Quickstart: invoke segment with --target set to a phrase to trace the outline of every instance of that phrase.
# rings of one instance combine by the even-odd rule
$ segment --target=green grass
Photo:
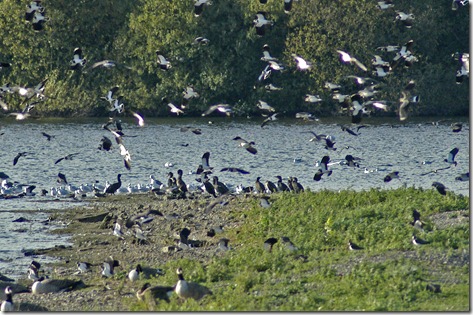
[[[434,191],[411,188],[401,188],[396,190],[373,190],[362,192],[347,191],[335,192],[330,191],[276,194],[271,196],[272,206],[268,209],[260,208],[258,199],[248,198],[233,215],[245,215],[245,223],[238,228],[227,230],[223,236],[231,240],[230,244],[234,249],[209,262],[186,260],[171,261],[163,268],[174,271],[179,265],[183,268],[187,280],[196,281],[209,287],[215,294],[200,301],[181,301],[174,295],[170,303],[160,302],[153,305],[130,298],[131,311],[152,310],[181,311],[408,311],[466,311],[470,309],[469,298],[469,263],[452,263],[465,251],[469,254],[469,224],[458,225],[439,230],[428,216],[442,212],[469,209],[469,198],[451,194],[443,196]],[[410,225],[413,209],[417,209],[426,225],[425,231],[416,230]],[[280,241],[280,236],[288,236],[299,249],[295,252],[289,252]],[[158,280],[155,284],[175,284],[176,274],[169,272]],[[269,237],[279,238],[271,253],[263,248],[263,243]],[[429,241],[428,245],[414,246],[411,242],[412,233]],[[428,283],[441,284],[442,293],[435,293],[425,289]],[[347,244],[349,239],[363,247],[363,251],[348,251]],[[306,261],[296,258],[300,253],[308,257]]]

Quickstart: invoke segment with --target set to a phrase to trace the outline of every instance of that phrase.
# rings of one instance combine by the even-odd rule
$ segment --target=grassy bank
[[[207,208],[214,199],[167,200],[154,196],[119,196],[93,203],[91,207],[54,213],[56,219],[71,222],[61,233],[74,233],[74,247],[60,250],[53,253],[64,260],[50,268],[53,277],[81,277],[89,287],[81,290],[54,295],[54,303],[49,303],[44,296],[18,295],[18,299],[33,302],[47,307],[51,310],[139,311],[147,310],[190,311],[291,311],[348,311],[355,310],[378,311],[466,311],[470,309],[469,298],[469,198],[452,194],[443,197],[435,191],[410,188],[401,188],[396,190],[372,190],[364,192],[342,191],[305,192],[300,194],[282,193],[270,195],[270,208],[262,208],[257,196],[240,196],[228,199],[228,204]],[[159,217],[147,225],[148,245],[134,244],[131,237],[122,242],[111,234],[111,220],[93,223],[78,222],[77,218],[107,212],[116,215],[125,212],[129,215],[149,209],[156,209],[165,214],[176,214],[175,218]],[[210,288],[215,293],[197,302],[193,300],[182,301],[174,294],[170,302],[138,301],[134,293],[146,282],[156,285],[174,285],[177,280],[175,271],[178,266],[183,267],[185,279],[198,282]],[[99,263],[111,254],[122,263],[113,278],[101,279],[99,267],[91,273],[73,276],[76,261],[83,260]],[[189,227],[192,232],[190,238],[207,241],[206,246],[163,254],[163,247],[176,244],[174,240],[182,227]],[[147,267],[161,268],[166,274],[132,283],[125,276],[137,263]],[[410,224],[414,208],[420,212],[423,230],[414,227]],[[221,237],[229,238],[231,250],[219,251],[216,244]],[[223,232],[211,238],[206,233],[209,227],[223,225]],[[279,239],[270,252],[262,245],[270,236]],[[428,241],[426,245],[417,246],[411,243],[412,234]],[[290,250],[282,240],[281,236],[287,236],[298,249]],[[348,251],[349,240],[364,248],[356,251]],[[427,288],[432,284],[439,284],[442,292],[433,292]]]

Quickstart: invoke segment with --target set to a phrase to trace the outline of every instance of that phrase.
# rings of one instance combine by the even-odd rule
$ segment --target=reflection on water
[[[5,250],[0,252],[0,272],[6,272],[7,263],[19,256],[18,251],[23,247],[47,247],[56,245],[52,238],[45,238],[41,230],[29,230],[31,236],[42,235],[32,239],[24,233],[16,234],[12,232],[23,227],[11,221],[21,215],[15,211],[59,208],[72,204],[67,202],[53,202],[50,196],[38,196],[43,188],[48,191],[53,187],[59,187],[56,181],[58,172],[65,174],[69,183],[78,187],[82,184],[104,185],[106,181],[115,182],[117,174],[121,172],[124,185],[148,184],[150,174],[165,183],[168,171],[176,174],[179,168],[185,172],[183,178],[186,183],[196,185],[196,175],[189,174],[197,169],[203,152],[210,151],[210,165],[220,180],[235,188],[239,184],[250,187],[259,175],[262,182],[269,180],[275,182],[277,174],[283,177],[296,176],[304,187],[314,190],[329,189],[333,190],[346,189],[362,190],[375,187],[391,189],[406,185],[430,189],[433,181],[441,182],[454,192],[469,195],[469,182],[456,181],[455,177],[469,171],[469,125],[467,117],[457,118],[434,125],[427,119],[400,124],[396,119],[366,119],[357,137],[341,129],[339,124],[346,124],[346,118],[321,119],[317,122],[304,122],[292,119],[281,119],[260,128],[261,119],[248,120],[206,117],[202,118],[183,118],[146,120],[146,126],[139,128],[133,119],[123,118],[124,143],[131,155],[132,165],[130,172],[125,168],[117,146],[111,133],[101,128],[106,119],[58,120],[33,120],[21,122],[6,120],[0,122],[0,141],[2,148],[0,158],[1,172],[8,174],[12,182],[35,185],[36,196],[0,201],[1,209],[0,215],[1,221],[0,243]],[[330,155],[332,175],[317,182],[312,179],[318,168],[314,165],[325,155]],[[323,142],[309,142],[313,135],[308,131],[335,136],[335,151],[326,150]],[[457,166],[423,176],[419,175],[448,165],[444,161],[453,147],[458,147]],[[254,143],[258,152],[255,156],[239,146],[237,141],[232,140],[236,135]],[[360,168],[354,168],[335,163],[344,160],[347,154],[360,158]],[[109,152],[98,150],[103,135],[113,140],[113,149]],[[225,167],[237,167],[250,171],[248,175],[219,171]],[[202,135],[179,131],[184,125],[202,129]],[[383,179],[390,171],[399,171],[399,178],[385,184]],[[457,134],[451,131],[450,124],[456,121],[463,121],[463,130]],[[72,153],[79,153],[71,160],[64,160],[54,165],[55,160]],[[20,152],[27,152],[14,167],[13,158]],[[49,142],[41,132],[54,136]],[[37,221],[39,214],[35,212],[29,216]],[[12,237],[16,239],[15,246],[10,246]],[[172,163],[173,167],[165,167],[165,163]],[[347,126],[355,131],[357,126]]]

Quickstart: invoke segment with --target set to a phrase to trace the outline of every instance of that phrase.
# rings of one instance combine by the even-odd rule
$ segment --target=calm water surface
[[[169,171],[175,174],[180,167],[184,172],[184,182],[197,185],[196,176],[188,173],[196,170],[204,152],[210,151],[210,163],[220,180],[235,188],[239,184],[250,187],[259,175],[262,182],[267,180],[276,181],[276,175],[297,177],[303,186],[315,191],[323,189],[337,190],[342,189],[364,190],[376,187],[390,189],[404,185],[431,189],[432,181],[439,181],[456,193],[469,195],[469,182],[456,181],[455,177],[469,171],[469,117],[453,118],[435,125],[431,123],[439,118],[417,120],[413,119],[401,125],[397,119],[384,119],[368,118],[363,122],[366,127],[359,130],[359,136],[353,136],[341,130],[339,124],[346,124],[346,117],[335,119],[321,119],[317,122],[304,122],[292,119],[281,119],[260,128],[261,119],[206,118],[183,118],[146,120],[146,125],[141,128],[132,119],[122,118],[124,135],[124,143],[133,158],[131,171],[126,170],[112,134],[100,127],[107,119],[59,120],[32,120],[21,122],[6,120],[0,121],[1,145],[0,170],[10,176],[10,181],[36,185],[36,196],[0,201],[0,272],[14,278],[24,274],[33,257],[23,257],[22,249],[44,248],[69,242],[66,236],[47,235],[47,230],[55,227],[44,225],[40,221],[47,219],[48,214],[36,210],[65,208],[77,204],[67,199],[59,202],[50,196],[40,196],[40,190],[58,186],[56,180],[58,172],[65,174],[69,183],[74,185],[115,182],[118,173],[122,174],[123,185],[148,184],[151,173],[164,183]],[[333,172],[330,177],[323,176],[318,183],[312,179],[318,168],[314,165],[325,155],[329,155],[332,162],[342,161],[348,153],[361,159],[360,167],[356,168],[335,164],[331,166]],[[328,151],[322,142],[309,142],[312,136],[308,131],[335,136],[336,151]],[[444,160],[453,147],[459,147],[456,167],[423,176],[419,174],[447,166]],[[258,153],[254,155],[239,147],[237,142],[232,140],[236,136],[255,142]],[[113,140],[113,149],[109,152],[97,150],[103,135]],[[250,171],[248,175],[219,171],[225,167],[237,167]],[[400,179],[384,184],[383,177],[392,171],[399,171]],[[184,125],[203,129],[201,135],[179,131]],[[454,134],[449,125],[456,121],[463,122],[463,131]],[[57,159],[72,153],[80,153],[72,160],[64,160],[54,165]],[[21,157],[14,167],[12,161],[18,152],[28,152],[27,157]],[[23,223],[12,223],[18,217],[24,217],[32,221]],[[41,131],[56,136],[48,142]],[[173,167],[164,167],[167,162],[173,163]],[[346,125],[355,130],[356,126]]]

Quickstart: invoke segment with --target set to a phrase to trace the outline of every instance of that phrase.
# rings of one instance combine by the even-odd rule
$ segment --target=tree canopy
[[[38,115],[55,116],[103,116],[109,114],[110,105],[100,98],[112,87],[119,86],[125,107],[149,116],[173,116],[165,102],[181,105],[185,88],[192,85],[199,96],[190,100],[185,110],[186,115],[199,115],[211,105],[223,103],[232,105],[237,116],[259,112],[257,100],[264,100],[278,111],[289,113],[305,111],[321,116],[340,114],[340,104],[332,98],[333,92],[324,88],[325,81],[342,85],[339,93],[353,95],[362,89],[349,75],[374,78],[379,83],[374,99],[386,101],[389,111],[373,111],[379,115],[395,115],[403,89],[411,79],[416,82],[414,95],[420,96],[420,101],[410,108],[414,115],[469,115],[469,81],[457,85],[455,75],[460,63],[451,56],[456,52],[469,53],[469,7],[463,7],[453,10],[450,1],[430,0],[421,1],[397,0],[391,8],[381,9],[375,0],[294,0],[291,11],[284,12],[284,0],[269,0],[264,5],[258,0],[224,0],[207,2],[199,16],[194,15],[194,1],[190,0],[80,0],[76,1],[52,0],[37,2],[44,8],[40,15],[46,19],[41,30],[34,30],[32,22],[25,19],[30,1],[6,0],[0,2],[0,27],[4,30],[0,44],[0,62],[11,65],[0,68],[0,86],[34,87],[46,78],[44,98],[33,108]],[[392,63],[396,52],[380,51],[378,47],[390,45],[402,46],[411,40],[415,60],[410,66]],[[269,62],[261,60],[265,43],[270,49],[270,53],[284,69],[280,71],[272,70],[268,79],[262,82],[256,81]],[[0,92],[1,99],[8,105],[8,110],[2,112],[20,111],[27,101],[18,93]],[[379,55],[393,66],[390,74],[382,78],[374,76],[373,55]],[[70,65],[75,47],[80,47],[87,62],[81,69],[71,70]],[[264,36],[257,35],[253,21],[259,11],[273,24],[266,26]],[[348,52],[369,68],[365,72],[354,64],[343,63],[337,50]],[[294,54],[313,64],[308,71],[297,70]],[[161,70],[157,61],[157,50],[170,62],[170,70]],[[414,14],[411,28],[396,17],[399,12]],[[116,67],[91,67],[101,60],[114,60]],[[319,95],[322,101],[315,103],[305,101],[306,94]],[[264,86],[270,83],[282,89],[269,92]],[[195,39],[199,37],[207,39],[199,42]]]

